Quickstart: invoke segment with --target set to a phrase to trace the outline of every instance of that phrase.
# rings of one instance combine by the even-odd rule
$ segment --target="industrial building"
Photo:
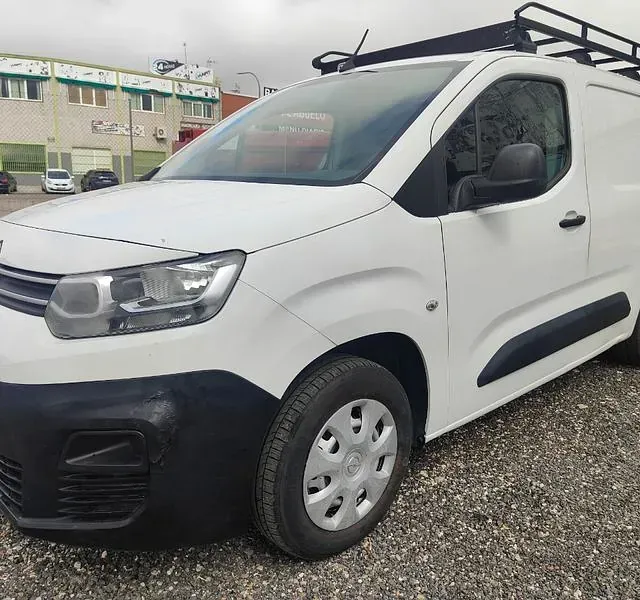
[[[74,174],[77,180],[90,169],[112,169],[123,183],[147,172],[170,155],[179,140],[194,137],[193,133],[209,128],[221,119],[219,83],[210,69],[191,65],[181,78],[40,57],[6,55],[0,55],[0,169],[14,173],[19,186],[39,186],[41,174],[48,168],[64,168]]]

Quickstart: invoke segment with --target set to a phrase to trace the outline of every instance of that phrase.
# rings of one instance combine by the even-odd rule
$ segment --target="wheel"
[[[640,317],[639,317],[631,337],[613,348],[610,356],[620,363],[637,366],[640,366]]]
[[[287,396],[279,413],[271,427],[263,448],[256,480],[254,510],[255,521],[263,534],[286,553],[299,558],[314,560],[342,552],[368,535],[385,515],[396,495],[407,468],[411,449],[412,423],[411,409],[403,387],[389,371],[371,361],[354,357],[342,357],[317,368],[296,385]]]

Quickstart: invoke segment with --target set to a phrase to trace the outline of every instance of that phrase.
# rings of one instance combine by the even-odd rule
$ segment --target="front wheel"
[[[259,465],[255,495],[255,519],[263,534],[288,554],[305,559],[319,559],[338,553],[357,543],[370,533],[384,516],[392,503],[407,469],[411,447],[412,423],[411,409],[403,387],[389,371],[370,361],[354,357],[344,357],[316,368],[288,394],[266,440]]]

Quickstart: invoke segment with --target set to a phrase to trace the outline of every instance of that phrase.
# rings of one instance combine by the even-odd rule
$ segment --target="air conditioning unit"
[[[156,127],[155,130],[155,137],[158,139],[166,139],[167,137],[167,132],[166,128],[162,127]]]

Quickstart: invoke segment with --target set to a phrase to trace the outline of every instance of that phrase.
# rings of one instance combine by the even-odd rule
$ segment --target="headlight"
[[[235,251],[186,262],[153,265],[116,271],[64,277],[57,285],[46,309],[45,320],[53,335],[60,338],[82,338],[131,333],[183,326],[202,322],[214,316],[223,306],[236,282],[245,260],[244,253]]]

